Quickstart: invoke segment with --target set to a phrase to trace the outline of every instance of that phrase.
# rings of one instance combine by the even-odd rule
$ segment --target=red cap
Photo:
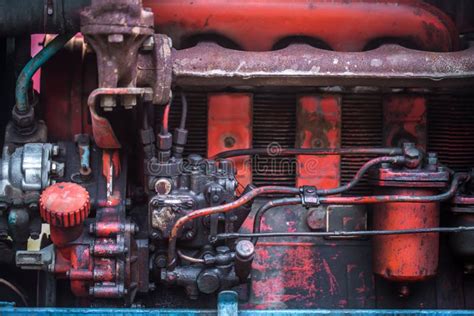
[[[78,184],[67,182],[57,183],[46,188],[41,195],[39,202],[41,216],[45,221],[54,226],[61,227],[71,227],[79,225],[88,217],[90,209],[90,201],[88,191]]]

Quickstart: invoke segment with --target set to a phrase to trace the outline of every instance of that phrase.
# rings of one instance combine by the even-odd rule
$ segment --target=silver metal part
[[[22,269],[29,270],[35,270],[52,271],[54,264],[54,258],[55,260],[54,251],[54,247],[55,246],[51,245],[44,248],[39,251],[17,251],[15,261],[16,259],[16,265]]]
[[[4,148],[1,163],[0,197],[10,196],[14,190],[19,193],[31,191],[40,191],[50,185],[51,181],[51,176],[62,176],[64,172],[64,164],[52,161],[54,148],[54,144],[33,143],[17,148],[11,155],[7,147]]]

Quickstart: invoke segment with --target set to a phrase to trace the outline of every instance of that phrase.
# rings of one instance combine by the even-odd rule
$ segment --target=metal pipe
[[[296,198],[285,198],[274,200],[269,201],[260,207],[257,211],[254,218],[253,231],[253,233],[260,233],[261,221],[265,213],[274,207],[292,205],[301,204],[302,202],[301,196]],[[256,243],[258,238],[255,237],[251,239],[254,244]]]
[[[194,263],[204,264],[205,262],[205,260],[204,259],[196,258],[189,256],[185,255],[181,250],[177,250],[177,253],[180,258],[184,260],[189,262]]]
[[[21,113],[29,112],[28,93],[31,79],[38,69],[45,63],[63,47],[75,34],[63,34],[57,36],[34,57],[28,62],[21,72],[17,80],[15,95],[16,99],[16,110]]]
[[[445,227],[425,228],[413,229],[391,230],[380,230],[358,231],[343,231],[321,232],[279,232],[257,233],[224,233],[216,235],[215,241],[227,239],[248,238],[256,239],[260,237],[337,237],[360,236],[392,235],[416,234],[435,233],[458,233],[468,231],[474,231],[474,226],[464,227],[466,226],[459,226],[457,227]]]
[[[165,106],[163,113],[162,126],[161,130],[161,134],[164,135],[168,134],[169,126],[169,118],[170,106],[171,102]]]
[[[267,86],[367,86],[400,88],[405,87],[419,88],[426,87],[436,87],[471,86],[474,81],[474,46],[462,51],[446,53],[419,51],[406,48],[396,45],[385,45],[373,50],[362,52],[342,52],[319,49],[303,44],[294,44],[282,50],[259,52],[250,52],[227,49],[212,43],[204,43],[188,49],[173,51],[173,72],[174,84],[182,86]]]
[[[74,33],[80,31],[80,11],[85,7],[90,5],[91,0],[63,0],[59,1],[25,0],[0,0],[0,32],[1,36],[15,36],[29,34],[57,34]]]
[[[180,129],[185,129],[186,127],[186,122],[188,110],[188,104],[186,96],[184,92],[182,92],[181,95],[182,106],[182,110],[180,124]]]
[[[301,204],[301,198],[283,198],[285,199],[273,200],[268,202],[263,205],[259,208],[255,214],[253,225],[253,233],[260,233],[260,229],[263,216],[266,212],[273,208],[279,206],[292,205]],[[335,189],[323,190],[321,191],[331,192],[328,194],[335,194],[343,192],[342,188],[351,189],[351,183],[357,183],[356,179],[360,179],[365,171],[369,169],[373,165],[380,163],[385,162],[383,158],[397,158],[395,157],[381,157],[373,159],[368,162],[359,170],[354,178],[351,182],[344,186]],[[443,199],[448,199],[455,193],[458,186],[459,177],[454,177],[450,190],[442,194],[438,195]],[[346,200],[352,201],[358,197],[346,197],[349,199]],[[399,197],[405,199],[411,197],[405,196],[401,196]],[[254,244],[256,241],[256,237],[251,239]],[[320,198],[320,202],[322,203],[325,198]],[[395,196],[386,196],[392,198],[398,198]],[[380,203],[387,202],[391,202],[389,201],[380,201]],[[340,199],[341,197],[336,197],[336,199]],[[371,198],[369,197],[360,197],[362,198]],[[325,203],[323,204],[333,204],[333,203]],[[433,196],[429,197],[429,198],[433,199]],[[348,203],[351,204],[358,204],[356,203]],[[416,196],[411,198],[417,198]],[[340,203],[334,203],[335,205]]]
[[[317,190],[317,195],[332,195],[339,194],[343,192],[351,189],[358,184],[364,175],[373,167],[380,164],[385,163],[393,163],[395,164],[404,163],[406,160],[404,156],[395,156],[391,157],[380,157],[372,159],[365,163],[357,172],[350,182],[346,184],[336,188],[330,189],[323,189]]]
[[[290,187],[268,186],[258,188],[254,189],[232,202],[227,204],[195,210],[182,217],[176,222],[171,231],[168,246],[168,269],[173,270],[176,263],[176,246],[179,230],[188,222],[196,218],[207,216],[209,215],[228,212],[248,203],[256,197],[267,194],[299,194],[300,190],[298,188]]]
[[[368,154],[386,155],[390,156],[403,154],[403,149],[398,147],[390,148],[369,148],[360,147],[358,148],[278,148],[276,153],[270,153],[268,148],[255,148],[231,150],[222,152],[210,158],[211,159],[223,159],[240,156],[256,155],[269,156],[283,156],[306,155],[370,155]]]
[[[371,204],[380,203],[403,202],[428,203],[435,202],[442,202],[454,196],[459,186],[462,181],[470,177],[464,173],[459,173],[454,176],[449,190],[441,194],[428,196],[414,196],[392,195],[363,196],[346,196],[342,197],[338,196],[332,197],[319,197],[319,203],[329,205],[333,204],[338,205]]]

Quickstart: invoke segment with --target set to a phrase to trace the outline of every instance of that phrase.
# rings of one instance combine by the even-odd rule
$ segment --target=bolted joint
[[[404,143],[403,146],[403,151],[404,155],[406,158],[405,163],[406,167],[411,168],[417,168],[420,164],[422,159],[422,155],[421,151],[417,148],[416,148],[414,143]]]
[[[12,119],[15,128],[20,134],[25,135],[31,135],[36,131],[37,127],[37,123],[35,119],[35,113],[33,108],[31,107],[25,112],[20,112],[15,105],[12,112]]]
[[[316,207],[320,205],[320,202],[316,187],[312,186],[304,186],[300,189],[302,200],[302,205],[306,207],[307,208]]]

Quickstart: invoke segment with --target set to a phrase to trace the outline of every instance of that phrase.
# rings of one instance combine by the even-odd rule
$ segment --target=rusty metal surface
[[[173,269],[176,262],[176,244],[179,231],[186,223],[196,218],[202,217],[214,214],[229,212],[230,211],[248,203],[257,197],[263,195],[274,194],[276,193],[281,194],[294,195],[299,193],[299,189],[297,188],[277,186],[267,186],[256,188],[245,194],[233,202],[222,205],[195,210],[182,217],[176,222],[171,231],[168,248],[168,267]]]
[[[172,55],[175,84],[190,86],[240,86],[244,85],[265,86],[358,86],[365,85],[381,87],[439,87],[468,86],[474,82],[474,46],[462,51],[446,53],[426,52],[408,49],[397,45],[385,45],[373,50],[362,52],[337,52],[315,48],[308,45],[295,44],[281,50],[266,52],[245,52],[227,49],[211,43],[202,43],[192,48],[174,51]]]
[[[402,282],[422,281],[434,276],[437,270],[438,264],[439,234],[422,234],[420,235],[398,236],[374,236],[373,241],[373,256],[374,272],[391,281]],[[427,228],[439,226],[439,203],[388,203],[375,205],[373,215],[374,229],[381,230]],[[435,191],[424,188],[386,188],[381,191],[390,194],[415,196],[432,195]]]
[[[243,50],[262,51],[274,49],[285,45],[287,39],[311,42],[317,45],[328,47],[336,51],[360,51],[379,41],[400,42],[423,50],[440,51],[448,51],[457,48],[457,37],[455,28],[450,18],[438,9],[419,0],[384,0],[380,1],[360,0],[337,0],[333,1],[321,0],[295,0],[291,1],[273,0],[239,1],[211,0],[197,0],[193,1],[179,0],[144,0],[144,6],[151,8],[155,15],[155,23],[159,29],[171,36],[178,47],[185,46],[200,38],[213,38]],[[357,32],[352,31],[357,28]]]
[[[323,96],[311,95],[308,95],[299,97],[296,117],[297,127],[296,148],[339,148],[341,140],[341,97],[336,95],[327,95]],[[337,187],[340,182],[340,156],[321,156],[317,157],[311,156],[299,155],[296,157],[298,163],[296,179],[296,186],[310,185],[320,188],[330,188]]]
[[[230,149],[242,149],[251,148],[252,144],[252,95],[247,93],[224,93],[220,94],[208,94],[208,149],[207,154],[212,157],[220,152]],[[236,178],[239,184],[238,192],[242,192],[245,187],[252,182],[252,172],[250,162],[248,157],[237,157],[233,159],[234,167],[237,173]]]

